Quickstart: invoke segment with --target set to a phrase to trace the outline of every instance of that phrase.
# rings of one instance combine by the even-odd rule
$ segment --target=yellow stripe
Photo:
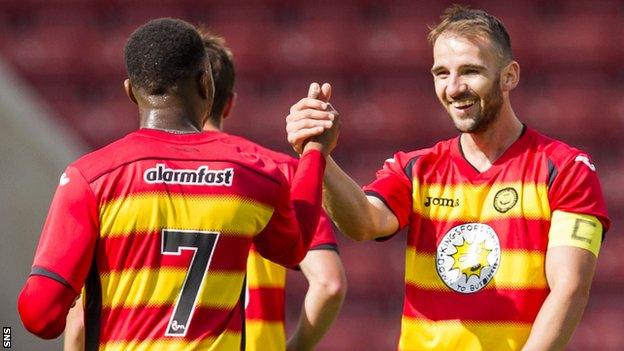
[[[247,263],[247,283],[249,288],[270,287],[284,288],[286,277],[286,270],[284,267],[265,259],[255,251],[251,251]]]
[[[516,182],[504,183],[498,183],[491,186],[485,185],[460,184],[456,185],[428,184],[421,184],[415,179],[413,185],[413,210],[425,218],[436,220],[455,220],[469,222],[486,222],[494,219],[521,217],[529,219],[549,219],[551,214],[548,198],[548,187],[544,184],[537,184]],[[494,203],[497,193],[506,188],[514,188],[518,197],[514,206],[508,209],[503,206],[504,214],[495,208]],[[430,202],[437,201],[437,204],[430,203],[426,206],[428,197]],[[498,195],[500,201],[502,195]]]
[[[146,269],[128,270],[101,275],[102,291],[102,303],[104,307],[164,306],[174,304],[179,295],[187,273],[187,268],[175,269]],[[232,308],[238,301],[243,284],[244,272],[236,273],[211,271],[205,276],[199,293],[198,306],[218,308]]]
[[[585,249],[590,251],[597,257],[600,250],[602,239],[603,230],[602,223],[594,216],[572,213],[556,210],[553,214],[549,235],[548,248],[559,246],[571,246]]]
[[[538,251],[514,250],[502,250],[501,256],[500,265],[493,279],[484,289],[502,288],[511,289],[534,288],[547,288],[547,283],[544,271],[544,257],[542,253]],[[451,291],[444,283],[439,276],[436,270],[435,255],[417,252],[414,248],[408,247],[406,251],[406,271],[405,276],[406,282],[424,289]]]
[[[470,322],[454,320],[437,322],[406,317],[402,317],[402,328],[399,346],[399,350],[425,350],[448,351],[464,350],[469,351],[494,350],[500,351],[519,350],[525,343],[531,330],[531,324],[509,323],[495,322],[497,323]]]
[[[101,344],[99,349],[102,351],[150,351],[154,350],[163,351],[186,351],[205,350],[209,351],[232,350],[239,350],[241,341],[241,334],[233,332],[226,332],[216,337],[210,337],[202,339],[192,340],[182,340],[173,338],[145,341],[118,341]]]
[[[246,319],[246,351],[280,351],[286,349],[286,338],[283,324],[278,322],[272,322],[252,320]]]
[[[163,228],[174,229],[211,230],[248,236],[252,236],[260,232],[267,224],[273,213],[273,208],[246,198],[231,196],[222,196],[186,195],[159,193],[147,193],[114,200],[100,207],[101,236],[108,236],[112,237],[124,235],[134,232],[155,231]]]

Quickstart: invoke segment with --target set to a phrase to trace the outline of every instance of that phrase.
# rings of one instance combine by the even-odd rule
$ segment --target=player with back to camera
[[[245,340],[246,350],[297,350],[301,351],[314,349],[337,316],[346,292],[346,280],[338,252],[332,227],[326,215],[322,214],[308,253],[299,265],[309,285],[297,328],[287,343],[284,325],[285,319],[285,300],[284,291],[286,280],[286,272],[285,268],[266,259],[259,255],[253,245],[248,259],[246,282],[248,287],[245,311]],[[215,89],[212,111],[207,125],[209,130],[215,126],[222,130],[223,120],[228,117],[234,105],[236,95],[234,91],[235,71],[233,56],[230,50],[225,45],[225,40],[202,29],[200,33],[209,57]],[[230,137],[231,142],[248,152],[261,154],[273,160],[287,179],[292,179],[296,169],[297,160],[289,156],[261,147],[242,138]],[[65,351],[76,351],[84,349],[84,330],[81,304],[79,303],[70,311],[65,332]]]
[[[326,155],[335,145],[338,134],[337,126],[330,135],[307,144],[291,187],[271,159],[241,151],[228,134],[220,132],[216,126],[202,132],[210,114],[214,90],[209,62],[200,36],[192,25],[177,19],[156,19],[138,28],[129,38],[125,48],[125,60],[129,78],[124,83],[126,94],[138,105],[141,129],[71,164],[62,176],[47,217],[36,253],[31,273],[18,299],[18,311],[27,330],[43,338],[54,338],[62,333],[69,308],[85,285],[85,348],[109,350],[229,350],[240,349],[244,342],[242,330],[245,265],[252,241],[262,255],[284,265],[296,265],[305,256],[317,225],[320,211],[321,181]]]
[[[438,99],[447,111],[460,135],[426,149],[397,153],[378,171],[376,180],[362,189],[329,158],[324,180],[324,206],[341,231],[357,240],[386,240],[408,225],[404,301],[399,350],[563,350],[580,321],[587,302],[597,257],[603,237],[610,224],[595,168],[587,153],[542,135],[519,120],[511,107],[509,95],[519,82],[520,65],[513,60],[509,36],[502,22],[484,11],[454,6],[445,11],[440,22],[429,33],[434,62],[431,70]],[[298,151],[311,130],[328,120],[324,115],[312,115],[311,111],[323,111],[329,96],[323,93],[316,99],[305,98],[293,106],[287,120],[288,139]]]

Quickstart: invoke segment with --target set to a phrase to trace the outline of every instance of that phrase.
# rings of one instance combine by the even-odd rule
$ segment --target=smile
[[[466,100],[462,100],[450,102],[450,103],[454,108],[461,109],[466,109],[474,105],[477,101],[477,99],[470,99]]]

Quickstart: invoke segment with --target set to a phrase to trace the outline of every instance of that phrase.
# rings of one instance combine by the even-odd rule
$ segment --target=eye
[[[444,78],[448,77],[449,73],[448,71],[437,71],[432,73],[435,78],[442,79],[446,79]]]
[[[480,73],[480,70],[476,68],[465,68],[467,69],[463,70],[463,74],[468,75],[475,75]]]

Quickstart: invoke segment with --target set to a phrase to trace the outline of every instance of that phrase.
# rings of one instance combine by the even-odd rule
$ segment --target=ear
[[[125,79],[123,84],[124,86],[124,90],[129,99],[134,103],[138,105],[137,100],[134,94],[132,84],[130,80],[129,79]]]
[[[214,84],[212,75],[210,70],[206,70],[208,71],[203,71],[199,74],[197,79],[197,83],[199,94],[203,99],[208,99],[212,100],[214,97]]]
[[[520,66],[516,61],[512,61],[505,67],[501,70],[501,74],[500,81],[502,91],[508,92],[514,89],[518,85],[520,76]]]
[[[237,96],[237,92],[233,92],[228,99],[225,105],[223,110],[222,117],[224,119],[228,117],[235,104]]]

